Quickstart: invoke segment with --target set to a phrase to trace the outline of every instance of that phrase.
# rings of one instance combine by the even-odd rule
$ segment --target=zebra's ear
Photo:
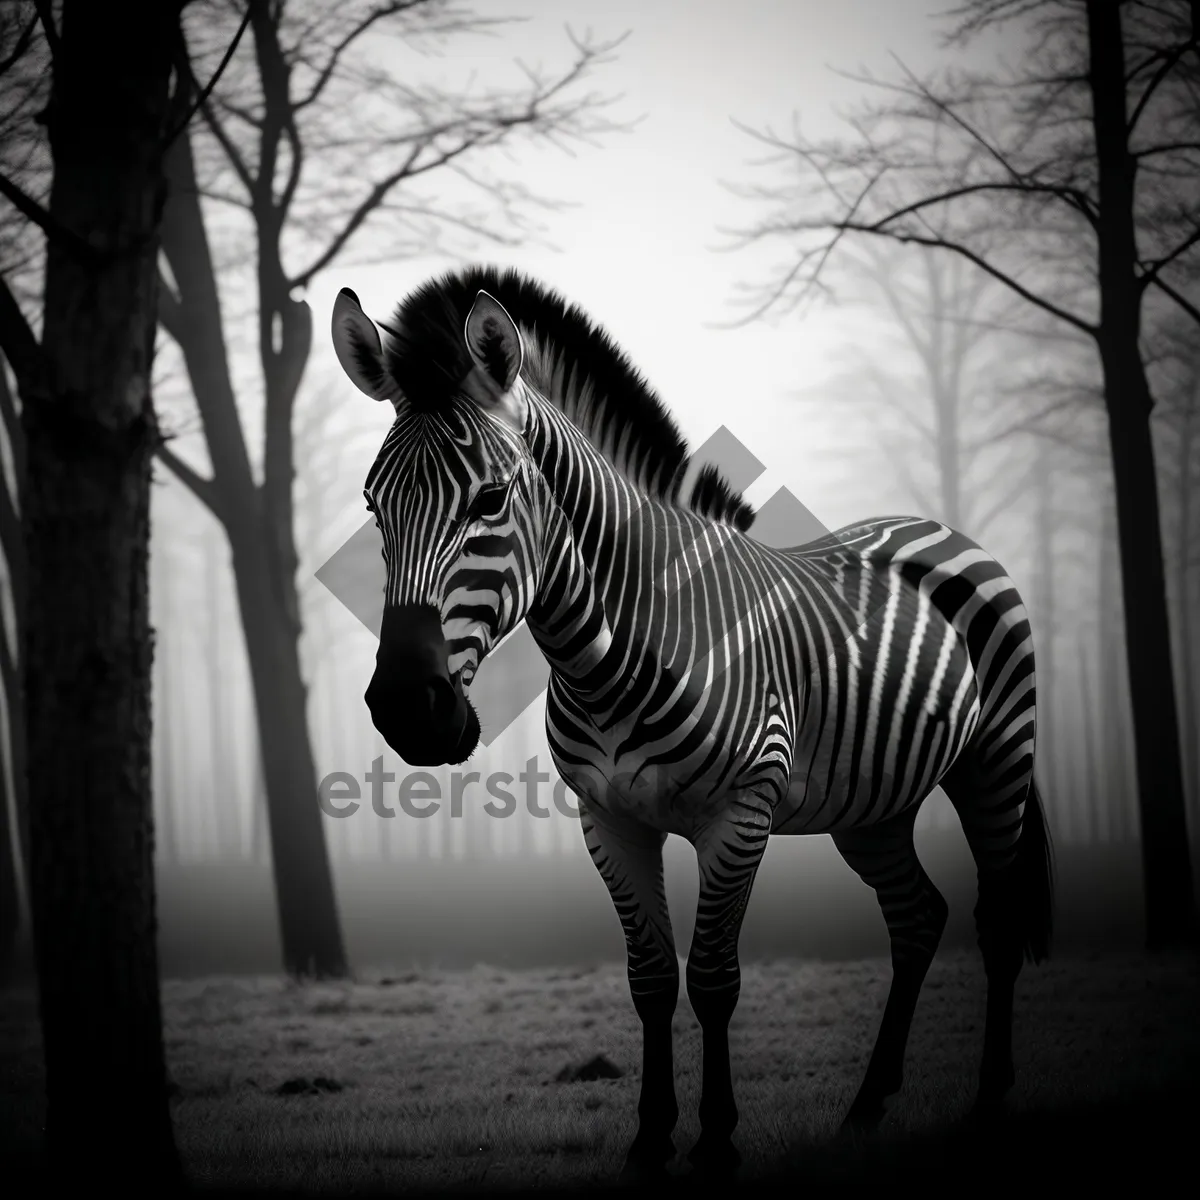
[[[464,334],[468,350],[474,363],[500,395],[507,394],[515,384],[523,363],[523,346],[520,333],[512,319],[502,305],[485,291],[480,289],[465,322]]]
[[[333,343],[338,360],[349,377],[361,391],[377,401],[390,400],[395,404],[400,398],[399,390],[384,363],[381,339],[375,324],[365,314],[355,293],[344,287],[335,299],[331,322]]]

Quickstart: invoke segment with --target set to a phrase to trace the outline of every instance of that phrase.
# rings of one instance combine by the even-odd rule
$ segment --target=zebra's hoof
[[[875,1130],[880,1124],[887,1112],[882,1101],[875,1099],[856,1099],[843,1119],[839,1130],[841,1134],[858,1134]]]
[[[623,1186],[640,1186],[650,1184],[660,1184],[671,1178],[667,1166],[674,1160],[676,1153],[674,1144],[669,1137],[664,1139],[636,1139],[627,1154],[618,1178],[618,1183]]]
[[[693,1172],[702,1172],[709,1177],[727,1177],[733,1175],[742,1164],[742,1156],[729,1138],[705,1138],[702,1134],[687,1156],[687,1161]]]
[[[1015,1075],[1011,1064],[1003,1064],[998,1067],[987,1067],[982,1071],[976,1099],[969,1117],[973,1123],[983,1123],[992,1122],[1002,1115],[1006,1107],[1006,1097],[1015,1083]]]
[[[617,1186],[634,1188],[653,1187],[657,1188],[669,1183],[671,1176],[665,1164],[646,1163],[627,1157],[617,1178]]]
[[[992,1124],[1003,1116],[1006,1108],[1005,1101],[1005,1093],[986,1092],[981,1091],[977,1097],[968,1115],[968,1123],[973,1126],[983,1126]]]

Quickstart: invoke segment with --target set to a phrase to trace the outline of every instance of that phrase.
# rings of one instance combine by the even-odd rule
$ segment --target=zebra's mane
[[[619,472],[649,494],[710,519],[748,530],[754,518],[753,510],[713,466],[700,471],[685,504],[679,494],[690,459],[684,439],[665,405],[606,333],[556,293],[510,269],[476,266],[448,273],[421,286],[400,304],[390,324],[379,323],[389,333],[384,350],[387,366],[408,403],[421,410],[436,411],[450,403],[472,366],[463,335],[464,325],[479,290],[485,290],[503,305],[520,329],[527,349],[521,375],[557,406]]]

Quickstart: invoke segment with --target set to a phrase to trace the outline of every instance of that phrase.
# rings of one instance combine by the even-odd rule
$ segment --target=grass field
[[[582,1187],[612,1183],[634,1130],[641,1039],[621,965],[590,968],[373,973],[353,983],[298,986],[278,979],[217,977],[165,983],[166,1032],[177,1137],[193,1184],[218,1191],[259,1187],[320,1192]],[[1145,1156],[1160,1164],[1175,1121],[1193,1123],[1182,1087],[1200,1080],[1200,970],[1194,960],[1098,955],[1026,968],[1018,984],[1015,1047],[1018,1075],[1002,1157],[992,1169],[960,1128],[971,1098],[982,1041],[985,984],[975,955],[940,954],[928,978],[914,1025],[906,1084],[879,1132],[863,1138],[836,1140],[835,1129],[865,1066],[886,990],[887,962],[749,964],[731,1037],[745,1182],[769,1181],[783,1172],[839,1181],[911,1169],[917,1178],[967,1162],[973,1172],[1018,1171],[1053,1149],[1066,1172],[1090,1152],[1110,1173]],[[39,1147],[42,1099],[36,1003],[31,990],[4,992],[0,1009],[0,1118],[10,1163],[25,1162]],[[684,1152],[698,1132],[699,1030],[683,996],[675,1024],[680,1119],[675,1143]],[[560,1071],[600,1053],[624,1073],[620,1078],[558,1083]]]

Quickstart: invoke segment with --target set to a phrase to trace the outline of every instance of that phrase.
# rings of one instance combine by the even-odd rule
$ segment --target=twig
[[[215,72],[206,86],[202,89],[177,126],[164,140],[161,150],[165,151],[188,126],[199,109],[205,104],[230,61],[249,23],[252,8],[248,5],[242,21]],[[190,78],[194,78],[191,74],[190,67],[180,67],[186,69]],[[183,49],[186,56],[186,44]]]

